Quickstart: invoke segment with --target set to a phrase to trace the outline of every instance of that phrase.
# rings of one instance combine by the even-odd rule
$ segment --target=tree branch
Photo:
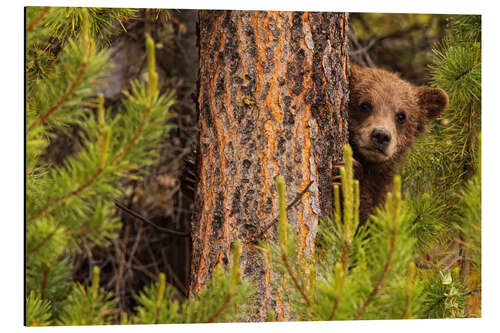
[[[207,321],[207,323],[211,323],[224,312],[231,299],[231,294],[229,294],[226,298],[224,302],[221,306]]]
[[[116,207],[117,207],[125,212],[131,216],[154,227],[159,230],[170,234],[173,235],[181,237],[188,237],[190,236],[190,232],[183,232],[170,229],[159,226],[136,212],[126,207],[118,202],[119,201],[114,200]]]
[[[76,195],[91,185],[97,178],[103,170],[100,166],[97,171],[83,184],[82,184],[77,188],[71,192],[52,200],[52,203],[47,204],[44,209],[41,210],[39,214],[26,221],[28,225],[32,223],[36,219],[46,216],[52,212],[60,203],[66,200],[71,197]]]
[[[310,302],[305,292],[298,282],[294,273],[292,269],[287,260],[286,255],[282,254],[281,256],[282,260],[283,263],[295,286],[298,291],[299,291],[309,307]]]
[[[50,9],[50,7],[44,7],[37,17],[33,20],[31,24],[27,27],[26,32],[26,34],[30,33],[36,25],[40,22]]]
[[[381,275],[378,281],[377,281],[368,297],[363,304],[356,313],[355,320],[359,319],[365,311],[367,307],[371,302],[378,292],[382,285],[387,275],[392,258],[395,249],[396,235],[396,231],[394,227],[390,243],[390,247],[385,265]]]
[[[60,99],[43,114],[36,119],[33,123],[32,122],[26,131],[30,131],[34,127],[44,123],[47,118],[63,104],[70,95],[72,95],[81,82],[88,64],[87,60],[85,59],[82,63],[80,70],[77,75],[77,76],[70,87]]]

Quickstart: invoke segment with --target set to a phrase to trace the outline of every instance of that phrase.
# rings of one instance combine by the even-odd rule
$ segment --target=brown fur
[[[412,145],[416,137],[425,132],[426,126],[429,120],[437,117],[448,106],[448,98],[445,92],[439,88],[417,87],[399,77],[399,75],[375,68],[365,68],[353,65],[351,69],[350,88],[351,92],[349,112],[349,142],[354,152],[354,159],[358,161],[362,167],[358,172],[360,180],[360,220],[363,224],[374,208],[385,202],[386,193],[392,189],[392,183],[396,166],[402,162],[408,150]],[[375,129],[384,133],[381,138],[373,133]]]

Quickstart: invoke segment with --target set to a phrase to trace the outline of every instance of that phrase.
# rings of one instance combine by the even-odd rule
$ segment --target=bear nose
[[[384,148],[387,146],[391,139],[391,133],[387,130],[383,128],[376,128],[372,131],[371,135],[371,139],[372,141],[377,147]]]

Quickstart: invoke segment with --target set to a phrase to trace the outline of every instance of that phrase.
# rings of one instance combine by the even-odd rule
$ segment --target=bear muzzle
[[[375,148],[381,150],[385,153],[385,151],[391,140],[391,134],[387,129],[378,127],[373,130],[370,136],[372,142]]]

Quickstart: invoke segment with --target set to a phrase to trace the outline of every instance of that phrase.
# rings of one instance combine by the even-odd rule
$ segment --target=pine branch
[[[146,122],[149,117],[151,110],[150,108],[147,108],[143,113],[141,120],[137,129],[132,138],[127,144],[127,145],[120,154],[119,154],[114,158],[113,163],[113,164],[117,164],[118,163],[133,149],[141,135],[145,127]]]
[[[407,319],[408,314],[410,305],[410,295],[408,291],[407,290],[405,302],[405,306],[402,314],[400,318],[403,319]]]
[[[344,241],[344,245],[342,249],[341,260],[342,266],[344,269],[344,273],[347,273],[348,266],[348,262],[349,254],[351,246],[350,242],[346,241]]]
[[[310,307],[311,303],[309,299],[301,285],[299,284],[295,275],[290,265],[286,256],[286,254],[282,254],[281,257],[283,263],[287,271],[293,282],[295,287],[300,293],[307,304]]]
[[[207,323],[211,323],[213,322],[224,312],[231,300],[231,295],[229,294],[225,299],[223,303],[219,309],[210,317],[208,318]]]
[[[379,279],[373,288],[368,297],[363,304],[358,310],[356,314],[354,319],[357,320],[362,316],[368,306],[376,295],[383,284],[387,275],[394,251],[395,247],[396,239],[396,230],[393,230],[392,236],[390,242],[390,247],[386,261],[381,275]]]
[[[44,7],[36,18],[31,22],[26,31],[26,34],[30,33],[33,29],[44,17],[48,12],[50,9],[50,7]]]
[[[87,68],[89,59],[92,52],[89,37],[89,31],[88,12],[86,8],[82,12],[84,17],[83,22],[82,45],[83,53],[83,57],[79,72],[68,89],[58,101],[50,107],[43,113],[32,123],[28,126],[27,131],[28,132],[34,127],[43,124],[49,116],[59,108],[75,91],[83,80],[84,75]]]
[[[411,294],[412,284],[415,277],[416,265],[412,262],[410,262],[408,269],[407,277],[407,281],[405,291],[406,292],[405,307],[403,312],[401,316],[401,319],[405,319],[408,315],[410,310]]]
[[[98,231],[102,228],[102,225],[98,225],[89,229],[78,232],[67,232],[68,235],[72,237],[83,237],[88,235],[89,234],[94,233]]]
[[[478,63],[474,63],[471,67],[459,74],[455,79],[457,81],[461,79],[462,78],[475,70],[475,67],[479,65]]]
[[[41,298],[44,299],[45,297],[46,289],[47,285],[47,281],[49,272],[49,266],[46,264],[44,264],[44,267],[42,275],[41,292]]]
[[[110,165],[118,165],[136,145],[138,140],[142,135],[151,114],[151,109],[153,106],[153,98],[157,90],[157,75],[154,68],[154,46],[151,38],[149,38],[146,43],[148,52],[148,58],[150,77],[148,84],[148,92],[147,97],[148,101],[148,105],[141,115],[141,120],[132,138],[127,144],[122,152],[115,156]],[[62,203],[71,198],[77,195],[84,190],[92,185],[98,178],[104,170],[104,166],[101,162],[101,164],[95,173],[82,184],[71,192],[52,200],[52,203],[47,204],[40,212],[40,213],[27,221],[27,224],[30,224],[37,219],[46,216]],[[153,62],[149,60],[153,58]]]
[[[82,81],[85,71],[87,67],[87,61],[83,61],[79,72],[76,78],[70,87],[62,97],[52,106],[44,113],[40,116],[32,123],[28,126],[27,131],[30,131],[34,127],[43,124],[47,118],[63,104],[73,93]]]
[[[33,247],[27,250],[27,254],[32,254],[35,252],[36,252],[42,247],[53,237],[57,230],[56,228],[55,230],[50,233],[46,236],[43,240]]]
[[[335,316],[336,312],[338,308],[340,297],[335,297],[333,305],[333,308],[331,313],[327,319],[327,321],[332,321]]]
[[[99,167],[97,171],[83,184],[79,186],[74,190],[68,193],[53,200],[42,209],[39,214],[27,220],[27,225],[29,225],[38,219],[46,216],[52,212],[56,208],[70,198],[77,195],[84,190],[93,184],[97,180],[98,176],[102,173],[103,169],[102,167]]]
[[[397,234],[397,225],[401,210],[401,178],[397,175],[394,179],[394,189],[393,193],[388,193],[386,200],[386,209],[390,214],[390,222],[389,220],[391,235],[389,249],[387,256],[381,275],[367,298],[357,312],[354,319],[357,320],[363,315],[367,307],[378,293],[384,283],[388,273],[392,260],[395,251]],[[394,198],[392,197],[394,192]]]

